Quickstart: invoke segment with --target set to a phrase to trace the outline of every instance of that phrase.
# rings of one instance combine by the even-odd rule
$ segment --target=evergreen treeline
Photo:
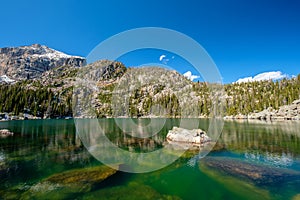
[[[55,118],[62,116],[72,116],[72,109],[71,104],[72,96],[71,91],[65,91],[62,93],[55,94],[52,90],[46,87],[41,86],[41,84],[37,84],[41,87],[37,87],[31,88],[25,87],[26,82],[21,82],[11,85],[0,85],[0,113],[5,113],[3,112],[11,113],[16,116],[24,113],[39,117]]]
[[[261,81],[241,83],[226,84],[224,88],[226,96],[225,105],[225,115],[236,115],[241,114],[246,115],[250,113],[261,111],[270,107],[277,109],[283,105],[289,105],[295,100],[300,99],[300,73],[297,77],[290,79],[283,79],[279,81]],[[155,100],[150,96],[137,89],[131,97],[129,103],[129,108],[130,116],[137,117],[150,114],[150,109],[153,105],[157,104],[164,108],[165,116],[172,117],[180,116],[180,104],[174,94],[169,94],[169,93],[162,95],[159,99]],[[200,82],[196,83],[193,83],[193,90],[200,99],[198,102],[198,115],[209,116],[211,110],[212,102],[210,96],[210,87],[204,82]],[[138,109],[138,105],[142,102],[142,109]]]
[[[263,81],[257,82],[237,83],[225,85],[225,90],[229,98],[226,99],[226,115],[248,114],[252,112],[256,112],[261,111],[270,107],[277,109],[283,105],[287,105],[291,104],[295,100],[300,99],[300,73],[297,77],[290,79],[285,78],[279,81]]]
[[[145,93],[139,89],[136,89],[131,97],[130,96],[129,103],[129,115],[132,117],[136,117],[153,115],[160,116],[174,117],[180,115],[180,109],[179,102],[175,94],[166,93],[157,99],[155,101],[152,96],[147,93]],[[141,109],[138,109],[138,105],[141,103],[142,104]]]
[[[15,115],[26,113],[30,114],[34,116],[52,118],[67,116],[72,116],[72,87],[58,91],[50,87],[44,86],[38,82],[31,83],[32,87],[28,87],[28,82],[22,82],[11,85],[0,85],[0,113],[6,112]],[[300,74],[296,77],[291,79],[283,79],[279,81],[266,81],[228,84],[224,86],[226,96],[225,109],[225,115],[247,114],[264,110],[269,107],[277,109],[281,106],[290,104],[295,100],[300,98]],[[153,114],[162,114],[169,117],[179,117],[181,111],[179,99],[173,93],[162,93],[159,98],[155,98],[144,91],[140,89],[136,89],[130,97],[129,102],[128,113],[119,113],[132,117],[147,116]],[[192,91],[199,97],[197,101],[198,108],[198,114],[208,116],[212,104],[208,85],[205,83],[193,83]],[[100,105],[97,109],[98,113],[98,117],[104,117],[112,115],[111,103],[114,86],[113,84],[103,90],[103,93],[99,93],[98,98]],[[157,91],[155,90],[154,95],[163,91],[163,87],[158,87]],[[191,109],[195,108],[193,105]],[[154,106],[159,105],[159,107]]]

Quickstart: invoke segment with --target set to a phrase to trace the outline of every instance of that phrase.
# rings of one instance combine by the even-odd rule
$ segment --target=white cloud
[[[246,78],[241,78],[236,81],[235,83],[241,83],[246,82],[250,82],[254,81],[252,77],[244,77]]]
[[[257,75],[253,77],[249,77],[241,78],[236,81],[236,83],[249,82],[257,81],[270,80],[276,80],[281,79],[289,76],[286,76],[288,75],[281,73],[283,72],[278,71],[274,71],[272,72],[265,72]]]
[[[166,65],[167,65],[170,60],[168,57],[169,56],[167,56],[163,54],[159,57],[159,61]],[[176,56],[172,56],[171,59],[172,61],[175,57]]]
[[[200,78],[200,76],[194,75],[192,75],[191,71],[188,71],[184,73],[183,76],[184,76],[190,80],[193,81],[195,79]]]
[[[253,79],[258,81],[263,80],[276,80],[281,79],[285,77],[287,77],[287,75],[283,74],[281,73],[283,72],[277,71],[275,72],[267,72],[256,75]]]
[[[166,56],[167,55],[162,55],[159,57],[159,61],[163,61],[163,60]]]

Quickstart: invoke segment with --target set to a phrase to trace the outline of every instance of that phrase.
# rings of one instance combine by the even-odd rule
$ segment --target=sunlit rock
[[[205,132],[204,131],[200,129],[196,129],[190,130],[177,127],[173,127],[173,129],[168,131],[167,137],[166,137],[168,141],[173,142],[185,143],[194,144],[203,144],[211,141],[211,138],[207,136]]]

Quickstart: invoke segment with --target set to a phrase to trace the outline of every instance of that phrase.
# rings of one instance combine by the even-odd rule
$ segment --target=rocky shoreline
[[[246,120],[275,120],[279,121],[294,120],[300,120],[300,99],[298,100],[293,101],[291,105],[286,105],[282,106],[277,110],[276,110],[271,107],[268,108],[260,112],[252,113],[248,115],[243,115],[241,114],[233,116],[225,116],[224,119],[236,119],[241,120],[239,119]]]
[[[51,119],[51,118],[44,116],[45,117],[40,117],[28,114],[24,114],[20,113],[19,115],[14,115],[10,113],[0,113],[0,121],[18,120],[34,120],[47,119]],[[54,119],[71,119],[74,117],[68,116],[60,116],[56,118]]]
[[[291,105],[286,105],[282,106],[277,110],[276,110],[271,107],[268,108],[260,112],[251,113],[247,115],[237,114],[239,115],[231,116],[225,116],[224,119],[227,120],[254,120],[275,121],[300,121],[300,99],[298,100],[293,101]],[[30,119],[28,120],[37,119],[49,119],[26,114],[21,114],[17,116],[14,115],[10,113],[0,113],[0,121],[15,120],[25,120]],[[67,116],[61,116],[56,119],[70,119],[73,117]],[[160,117],[154,116],[143,116],[140,118],[158,118]],[[209,118],[207,117],[201,116],[198,118]],[[125,116],[121,117],[124,118],[128,118]]]

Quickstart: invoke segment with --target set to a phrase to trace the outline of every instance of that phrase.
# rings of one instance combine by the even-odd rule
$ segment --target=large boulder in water
[[[173,127],[173,129],[168,131],[167,137],[166,137],[168,141],[173,142],[185,143],[194,144],[203,144],[211,141],[211,138],[207,136],[207,135],[204,131],[200,129],[196,129],[190,130],[182,128],[177,127]]]

